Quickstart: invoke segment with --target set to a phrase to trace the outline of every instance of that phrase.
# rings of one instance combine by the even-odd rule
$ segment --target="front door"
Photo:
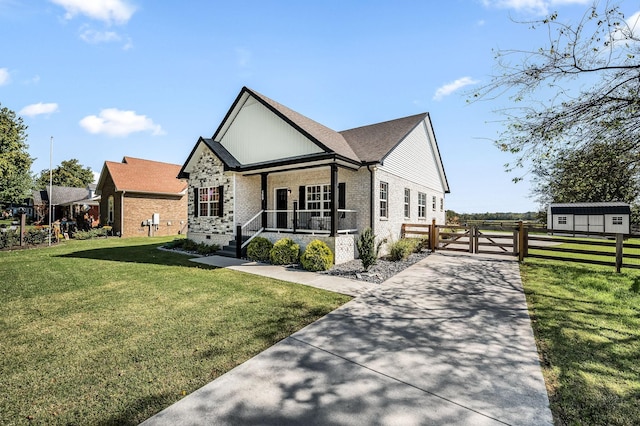
[[[287,215],[288,201],[288,190],[285,188],[281,189],[276,189],[276,208],[277,212],[276,215],[277,229],[287,229],[288,227]]]

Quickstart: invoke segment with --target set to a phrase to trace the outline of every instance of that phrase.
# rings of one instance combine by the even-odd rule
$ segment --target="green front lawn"
[[[160,251],[155,248],[171,238],[146,238],[71,241],[49,248],[0,252],[0,414],[0,424],[137,424],[191,392],[349,300],[349,297],[308,287],[223,269],[208,268],[189,261],[187,256]]]
[[[556,425],[636,425],[640,416],[640,271],[626,269],[620,275],[609,267],[528,258],[521,268],[522,276],[537,343],[542,358],[543,370]]]

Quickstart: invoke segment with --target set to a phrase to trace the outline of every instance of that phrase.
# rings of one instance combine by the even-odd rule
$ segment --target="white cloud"
[[[484,7],[492,7],[506,9],[513,9],[519,11],[529,12],[541,15],[545,15],[549,13],[551,7],[573,4],[581,4],[583,5],[592,4],[593,0],[483,0]]]
[[[59,111],[58,104],[56,103],[43,103],[39,103],[33,104],[26,106],[19,111],[19,114],[25,116],[34,117],[38,115],[46,115],[54,113]]]
[[[8,84],[10,81],[10,74],[7,68],[0,68],[0,86]]]
[[[99,43],[120,41],[121,37],[117,33],[113,31],[99,31],[89,28],[83,27],[85,28],[81,28],[80,38],[86,42],[91,44],[95,44]]]
[[[434,95],[433,99],[437,101],[441,100],[441,99],[466,86],[471,85],[478,83],[478,81],[473,79],[470,77],[462,77],[450,83],[444,85],[437,89]]]
[[[109,136],[119,137],[123,137],[136,132],[151,132],[153,136],[165,134],[164,130],[152,120],[144,115],[139,115],[134,111],[125,111],[114,108],[102,109],[98,116],[92,115],[85,117],[79,122],[80,126],[90,133],[95,134],[105,134]]]
[[[123,24],[127,23],[134,13],[136,9],[128,0],[50,0],[51,2],[64,8],[66,12],[65,19],[72,19],[78,15],[84,15],[92,19],[102,21],[108,24]]]

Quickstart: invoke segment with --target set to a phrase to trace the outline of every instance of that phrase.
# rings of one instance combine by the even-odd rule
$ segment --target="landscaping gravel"
[[[367,272],[364,271],[361,260],[358,259],[337,265],[334,265],[330,270],[320,273],[375,283],[381,283],[410,266],[423,259],[431,253],[427,250],[419,253],[413,253],[404,261],[392,261],[385,258],[380,258],[375,265],[371,266]]]

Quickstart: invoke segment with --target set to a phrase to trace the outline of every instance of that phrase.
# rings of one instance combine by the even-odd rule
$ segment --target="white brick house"
[[[444,197],[449,188],[429,115],[425,113],[339,132],[330,129],[244,86],[212,138],[199,138],[177,177],[188,180],[189,188],[188,238],[200,242],[215,243],[223,246],[235,240],[239,230],[242,235],[261,235],[274,241],[285,236],[291,237],[303,246],[316,237],[325,241],[334,250],[336,263],[352,260],[356,254],[355,235],[366,227],[371,227],[379,238],[399,239],[401,223],[445,223]]]

